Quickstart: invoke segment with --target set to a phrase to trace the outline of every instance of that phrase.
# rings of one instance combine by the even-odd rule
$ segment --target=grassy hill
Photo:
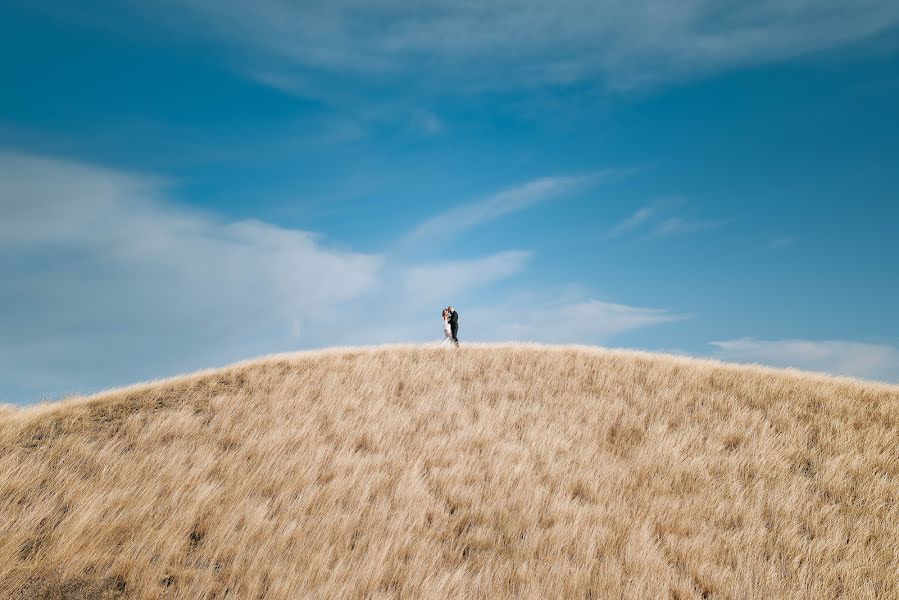
[[[28,408],[0,410],[0,598],[636,598],[899,598],[899,387],[815,375],[631,352],[578,348],[503,345],[442,349],[405,346],[280,355],[196,374]]]

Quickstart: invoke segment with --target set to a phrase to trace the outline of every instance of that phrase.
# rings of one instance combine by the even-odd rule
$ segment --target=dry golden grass
[[[0,598],[654,598],[898,598],[899,590],[899,387],[775,370],[629,352],[511,345],[465,347],[455,350],[403,346],[275,356],[214,371],[24,409],[0,411]]]

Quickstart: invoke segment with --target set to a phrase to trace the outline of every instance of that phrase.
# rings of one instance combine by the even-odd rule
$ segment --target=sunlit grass
[[[896,598],[899,594],[899,387],[664,356],[593,349],[503,345],[442,349],[404,346],[275,356],[214,371],[23,409],[0,409],[0,598],[503,598]]]

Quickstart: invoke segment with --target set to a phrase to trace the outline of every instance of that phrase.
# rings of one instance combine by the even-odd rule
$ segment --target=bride
[[[444,338],[440,345],[451,345],[453,341],[452,338],[452,332],[450,322],[450,313],[448,309],[443,309],[442,314],[443,322]]]

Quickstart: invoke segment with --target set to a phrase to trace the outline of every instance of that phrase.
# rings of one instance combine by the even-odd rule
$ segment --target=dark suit
[[[449,324],[450,324],[453,343],[458,347],[459,343],[457,335],[459,326],[458,321],[459,317],[457,312],[453,311],[449,317]]]

